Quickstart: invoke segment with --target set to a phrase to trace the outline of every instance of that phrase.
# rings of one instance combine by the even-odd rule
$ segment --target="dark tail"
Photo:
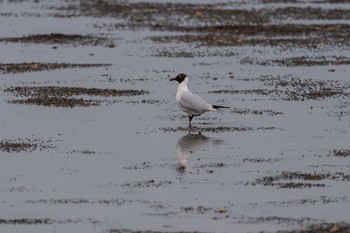
[[[226,108],[230,108],[231,107],[220,106],[216,105],[212,105],[213,108],[216,109]]]

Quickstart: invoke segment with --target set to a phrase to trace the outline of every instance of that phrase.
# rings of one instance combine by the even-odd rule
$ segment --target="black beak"
[[[171,78],[170,81],[177,81],[177,79],[175,78]]]

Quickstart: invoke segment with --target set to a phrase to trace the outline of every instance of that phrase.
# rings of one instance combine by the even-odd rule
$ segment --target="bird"
[[[179,73],[175,78],[171,78],[170,81],[176,81],[179,83],[177,88],[176,95],[176,101],[180,109],[188,115],[189,125],[189,129],[192,125],[191,124],[193,117],[199,116],[204,113],[208,111],[213,111],[224,108],[231,108],[229,107],[215,105],[207,103],[203,98],[198,95],[191,92],[188,88],[188,83],[189,79],[186,74],[182,73]]]

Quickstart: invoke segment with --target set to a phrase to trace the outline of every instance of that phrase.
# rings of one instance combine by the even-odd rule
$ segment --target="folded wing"
[[[201,114],[207,111],[214,110],[213,108],[212,110],[212,105],[208,103],[203,99],[199,96],[190,92],[184,92],[183,94],[182,92],[178,105],[179,103],[180,108],[187,113],[192,115],[196,115]]]

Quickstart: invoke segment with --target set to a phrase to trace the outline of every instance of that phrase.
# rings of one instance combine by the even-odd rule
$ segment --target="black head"
[[[179,74],[174,78],[170,79],[170,81],[178,81],[180,83],[188,76],[183,73],[181,73]]]

